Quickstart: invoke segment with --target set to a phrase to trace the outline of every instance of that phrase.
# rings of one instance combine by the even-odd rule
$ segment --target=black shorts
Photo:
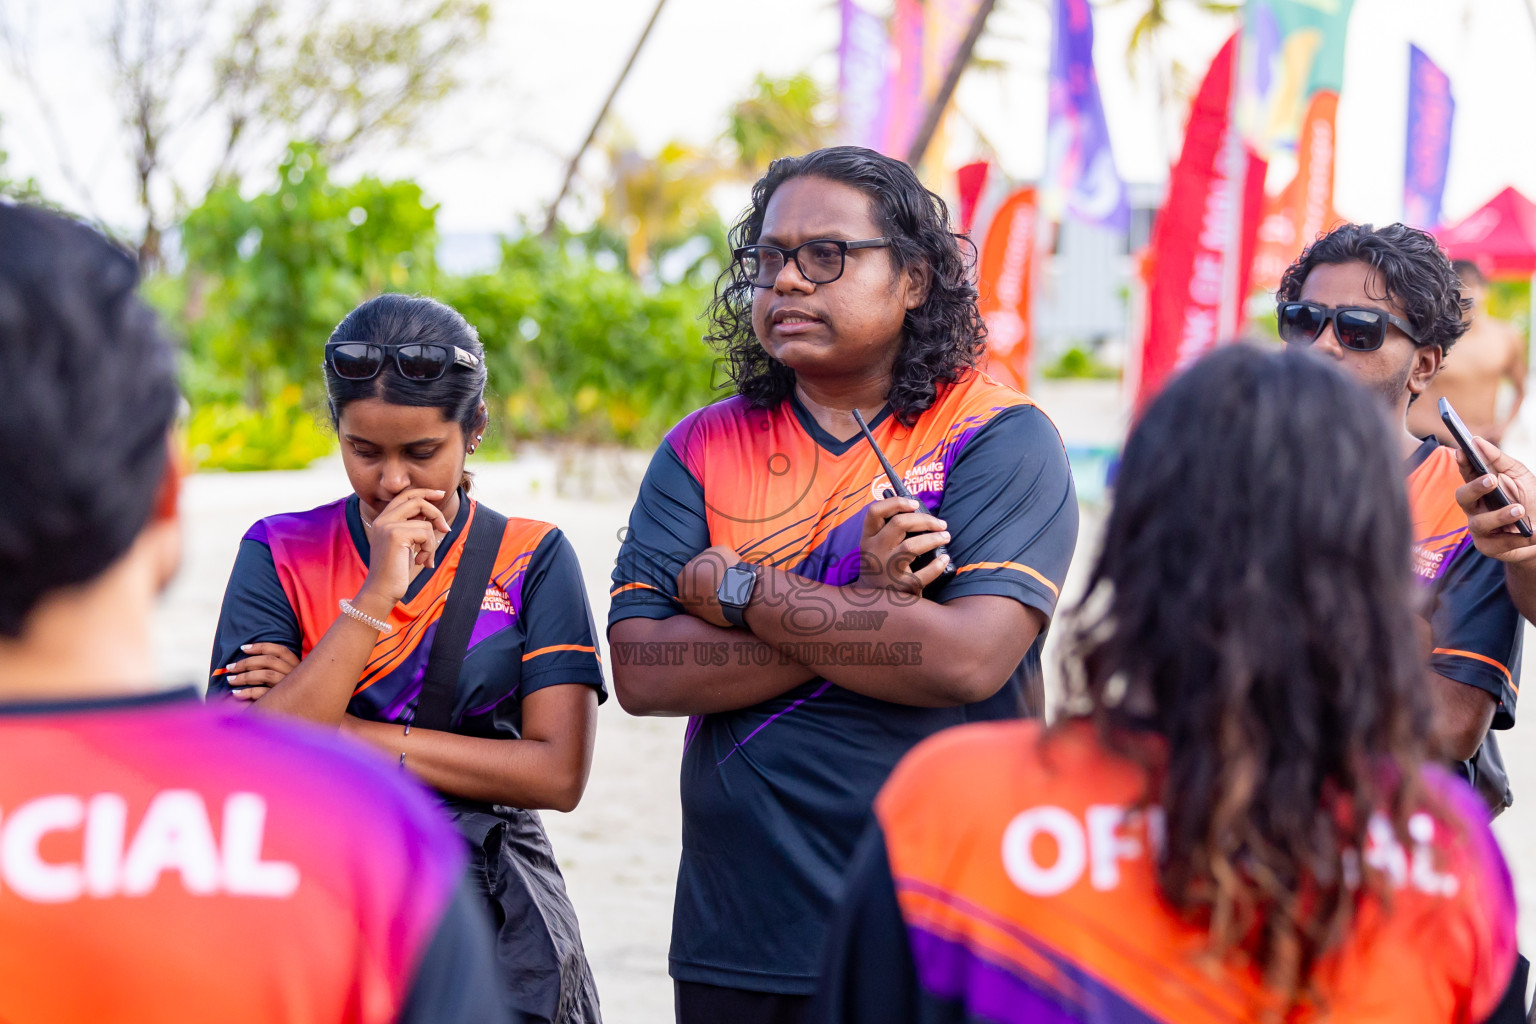
[[[692,982],[674,981],[676,1024],[803,1024],[811,996],[768,993]]]

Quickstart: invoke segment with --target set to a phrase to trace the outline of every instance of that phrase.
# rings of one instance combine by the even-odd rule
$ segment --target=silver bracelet
[[[339,608],[342,613],[384,634],[392,632],[392,627],[389,623],[371,616],[358,609],[347,599],[343,598],[339,602]]]

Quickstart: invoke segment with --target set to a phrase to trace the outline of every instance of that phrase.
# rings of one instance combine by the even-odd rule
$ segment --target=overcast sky
[[[444,230],[510,230],[520,215],[538,215],[557,188],[564,161],[579,142],[652,7],[651,0],[498,0],[491,44],[467,72],[476,85],[435,117],[419,146],[371,154],[352,169],[415,177],[440,204]],[[1536,32],[1522,0],[1355,0],[1340,111],[1336,207],[1354,219],[1386,221],[1400,217],[1408,45],[1416,42],[1450,74],[1457,104],[1454,145],[1444,210],[1451,219],[1466,214],[1508,183],[1536,198]],[[670,0],[614,111],[646,151],[674,137],[706,145],[721,133],[724,109],[762,72],[777,76],[807,70],[829,86],[835,84],[838,22],[835,0]],[[31,18],[34,59],[57,114],[55,125],[100,215],[125,225],[133,222],[132,184],[98,44],[110,0],[0,0]],[[992,143],[1004,172],[1019,179],[1039,174],[1044,130],[1049,22],[1045,0],[1002,0],[981,53],[1006,63],[1005,72],[968,75],[957,97],[964,118]],[[1127,180],[1159,182],[1166,178],[1168,155],[1150,66],[1133,79],[1124,52],[1143,0],[1096,4],[1096,58],[1117,161]],[[10,151],[12,172],[35,173],[52,193],[79,202],[59,171],[47,126],[24,92],[0,71],[0,145]],[[1197,78],[1234,23],[1189,12],[1193,5],[1171,0],[1179,19],[1164,45]],[[975,133],[962,125],[950,135],[951,156],[959,162],[976,155]],[[190,173],[209,160],[194,139],[174,157]],[[580,196],[569,212],[579,219],[592,205]],[[601,159],[589,159],[585,170],[600,178]],[[1177,129],[1183,110],[1164,117]]]

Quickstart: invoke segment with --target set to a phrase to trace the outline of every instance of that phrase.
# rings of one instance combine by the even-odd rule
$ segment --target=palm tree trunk
[[[915,169],[919,165],[938,127],[940,120],[952,97],[961,75],[970,62],[974,48],[995,5],[996,0],[982,0],[975,14],[969,31],[955,54],[942,85],[926,111],[925,118],[910,148],[906,162]]]
[[[553,236],[558,220],[558,210],[567,195],[576,175],[580,160],[592,144],[625,80],[633,67],[667,0],[657,0],[655,7],[642,32],[594,120],[586,137],[569,162],[559,191],[550,206],[543,232],[545,237]]]

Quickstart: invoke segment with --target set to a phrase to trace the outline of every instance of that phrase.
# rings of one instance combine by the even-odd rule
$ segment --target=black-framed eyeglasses
[[[338,377],[349,380],[369,380],[378,374],[388,356],[392,355],[399,374],[405,379],[423,382],[435,380],[443,376],[449,365],[457,364],[473,370],[481,365],[480,357],[457,346],[437,343],[415,343],[387,346],[372,342],[352,341],[328,342],[325,346],[325,360]]]
[[[793,259],[802,277],[812,284],[828,284],[838,279],[844,272],[847,252],[851,250],[885,247],[891,244],[891,238],[884,236],[863,240],[813,239],[791,249],[759,244],[737,248],[733,254],[745,277],[755,288],[771,288],[789,260]]]
[[[1277,312],[1278,334],[1288,344],[1309,345],[1315,342],[1331,321],[1340,346],[1354,351],[1365,352],[1374,351],[1383,344],[1387,325],[1395,326],[1414,342],[1419,343],[1418,333],[1407,321],[1383,310],[1353,306],[1329,307],[1309,302],[1287,302],[1280,305]]]

